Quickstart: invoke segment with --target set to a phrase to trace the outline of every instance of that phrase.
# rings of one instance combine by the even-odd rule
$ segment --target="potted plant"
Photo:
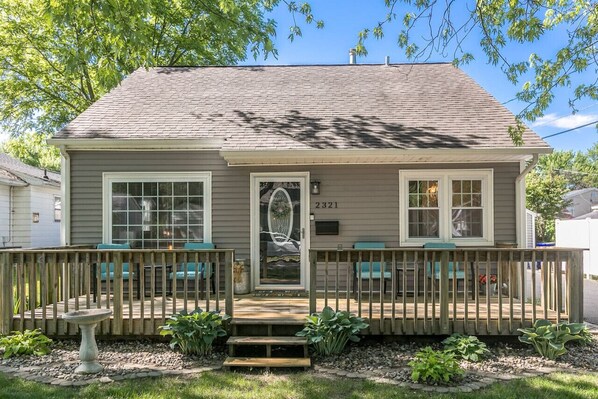
[[[495,274],[491,274],[488,276],[485,274],[480,274],[479,277],[479,282],[482,289],[482,292],[486,292],[484,288],[486,284],[490,283],[490,293],[494,296],[497,292],[497,277]]]
[[[238,260],[233,263],[233,270],[234,292],[236,294],[248,294],[250,291],[250,284],[249,263],[244,260]]]

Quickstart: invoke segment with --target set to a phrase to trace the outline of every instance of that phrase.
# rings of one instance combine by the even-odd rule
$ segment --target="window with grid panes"
[[[114,176],[108,178],[107,184],[110,194],[109,225],[109,240],[113,243],[128,243],[134,248],[160,249],[179,248],[186,242],[203,242],[211,240],[206,236],[209,230],[206,221],[207,214],[210,210],[206,200],[207,189],[207,179],[201,178],[196,180],[182,181],[173,181],[166,178],[146,179],[124,178]]]
[[[408,170],[400,172],[401,189],[400,208],[400,227],[401,243],[405,245],[432,242],[453,242],[465,245],[487,245],[493,243],[493,229],[492,170]]]

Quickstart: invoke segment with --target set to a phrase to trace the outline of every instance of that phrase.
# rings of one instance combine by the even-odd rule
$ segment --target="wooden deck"
[[[77,335],[77,327],[64,321],[60,315],[71,310],[91,308],[108,308],[114,311],[113,317],[99,325],[98,334],[116,337],[155,336],[170,315],[184,310],[191,311],[199,307],[205,310],[218,310],[231,316],[238,321],[256,319],[262,324],[270,320],[272,326],[283,322],[300,324],[308,314],[321,310],[326,306],[350,312],[366,319],[370,325],[365,334],[397,335],[463,333],[481,335],[515,335],[518,328],[528,326],[538,319],[578,322],[583,320],[583,279],[580,250],[563,249],[533,250],[501,249],[496,248],[440,250],[394,248],[396,249],[358,250],[310,249],[309,276],[304,297],[233,295],[233,268],[234,250],[226,249],[193,251],[181,250],[149,250],[103,251],[92,249],[37,250],[0,250],[0,333],[39,327],[50,336]],[[362,275],[361,271],[355,272],[365,261],[378,262],[389,276],[386,295],[379,294],[381,284],[372,274],[358,283],[352,280],[352,275]],[[204,276],[187,270],[182,279],[172,277],[174,269],[190,264],[210,264],[213,272]],[[493,296],[489,285],[479,285],[479,277],[486,275],[495,279],[502,292]],[[449,277],[449,265],[461,266],[464,276],[460,283]],[[431,265],[439,265],[440,277],[432,278],[427,271]],[[108,264],[114,267],[108,279],[101,273]],[[130,265],[131,274],[123,272]]]
[[[550,310],[537,304],[533,307],[531,303],[513,303],[512,309],[507,300],[500,305],[498,297],[485,298],[481,296],[482,301],[465,303],[463,296],[459,294],[459,302],[449,308],[450,332],[463,332],[472,330],[481,335],[514,334],[518,328],[530,325],[535,318],[544,318],[554,321],[566,320],[568,315]],[[391,297],[386,294],[384,306],[379,305],[379,295],[372,302],[371,310],[367,302],[362,302],[360,307],[358,301],[352,298],[348,301],[349,311],[370,321],[370,327],[364,334],[441,334],[437,318],[440,313],[440,303],[424,305],[423,298],[406,297],[406,302],[403,307],[402,296],[395,299],[394,312]],[[197,307],[193,297],[185,301],[183,298],[161,297],[142,301],[134,299],[127,300],[123,309],[123,335],[153,336],[159,334],[158,328],[172,314],[183,310],[192,311]],[[239,319],[280,320],[302,322],[309,313],[309,298],[285,297],[261,297],[250,295],[234,297],[234,318]],[[72,298],[67,302],[63,302],[43,308],[37,308],[34,312],[26,311],[23,316],[15,315],[13,322],[13,330],[19,330],[25,328],[40,328],[48,334],[54,336],[74,335],[78,333],[75,326],[64,322],[60,317],[65,311],[86,308],[108,308],[114,305],[106,303],[106,296],[102,295],[100,304],[92,301],[88,302],[86,297]],[[336,304],[335,298],[325,298],[320,294],[317,299],[317,308],[322,310],[325,305],[341,310],[347,310],[347,303],[346,299]],[[114,316],[98,328],[98,335],[114,335]],[[196,304],[203,309],[226,311],[224,301],[218,309],[215,300],[203,301]]]

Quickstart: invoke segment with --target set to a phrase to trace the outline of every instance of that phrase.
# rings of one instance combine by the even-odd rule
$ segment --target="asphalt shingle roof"
[[[4,153],[0,153],[0,169],[2,172],[2,176],[7,180],[11,180],[16,181],[20,180],[29,183],[38,183],[42,182],[60,186],[61,178],[60,174],[55,173],[34,167],[26,164]],[[44,174],[49,178],[44,179]]]
[[[513,144],[507,133],[507,127],[514,124],[514,115],[463,72],[449,64],[394,64],[389,66],[378,65],[278,66],[250,67],[160,67],[137,70],[58,133],[56,139],[204,139],[213,138],[225,140],[223,150],[319,149],[514,148]],[[525,148],[550,147],[529,129],[525,129]]]

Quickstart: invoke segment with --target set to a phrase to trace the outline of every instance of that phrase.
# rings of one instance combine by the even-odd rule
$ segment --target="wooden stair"
[[[307,338],[288,335],[272,335],[272,326],[293,326],[297,325],[297,320],[273,319],[234,319],[230,322],[233,326],[233,335],[226,341],[229,348],[229,357],[226,358],[223,364],[223,368],[240,367],[262,367],[268,370],[272,368],[300,367],[307,369],[311,367],[311,359],[309,359]],[[303,357],[272,357],[272,347],[282,348],[285,347],[303,347]],[[248,346],[265,347],[265,357],[236,357],[236,349],[243,346]],[[241,336],[237,335],[237,326],[267,326],[267,335],[245,335]]]

